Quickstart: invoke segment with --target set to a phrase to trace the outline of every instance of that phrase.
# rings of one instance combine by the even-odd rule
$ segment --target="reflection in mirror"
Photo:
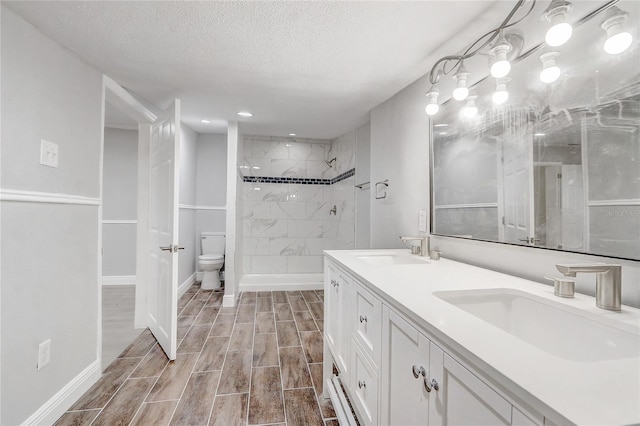
[[[508,82],[497,82],[490,76],[470,90],[479,112],[474,117],[464,116],[465,102],[449,100],[432,119],[432,234],[453,236],[633,259],[640,259],[640,52],[638,37],[640,2],[628,1],[615,5],[629,13],[626,24],[634,37],[631,46],[620,54],[608,54],[602,49],[606,35],[601,26],[607,10],[600,12],[576,28],[570,43],[554,49],[554,58],[561,70],[560,78],[552,83],[543,83],[540,77],[543,61],[540,56],[552,51],[546,44],[526,54],[512,68]],[[497,106],[492,100],[497,84],[505,83],[509,93],[507,101]]]

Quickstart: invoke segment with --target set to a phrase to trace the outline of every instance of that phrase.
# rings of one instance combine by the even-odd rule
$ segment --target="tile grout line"
[[[227,355],[229,352],[229,348],[231,340],[231,336],[229,336],[227,343],[223,362],[220,371],[220,375],[215,389],[213,401],[209,414],[208,420],[207,421],[207,425],[211,423],[211,419],[213,414],[213,408],[214,410],[216,400],[218,396],[218,392],[221,381],[225,363],[226,363]],[[221,304],[213,324],[212,323],[211,329],[208,336],[207,335],[207,340],[212,337],[210,336],[216,321],[221,314],[222,304]],[[214,337],[225,337],[227,336],[212,336]],[[234,328],[235,326],[235,317],[234,319]],[[237,316],[237,309],[236,311],[236,318]],[[206,345],[206,339],[205,342]]]
[[[210,424],[212,415],[216,400],[219,395],[218,392],[225,366],[227,362],[228,355],[230,351],[229,349],[231,341],[231,338],[235,329],[238,307],[241,305],[236,306],[236,311],[234,315],[234,319],[232,329],[229,336],[229,340],[227,343],[227,348],[224,355],[224,359],[222,364],[220,376],[214,395],[214,402],[212,405],[207,424]],[[214,337],[227,337],[225,336],[210,336],[212,330],[215,324],[215,320],[214,323],[207,338]],[[221,314],[222,305],[216,316],[216,321]],[[238,394],[243,394],[241,393],[233,393],[233,395]],[[242,297],[242,293],[240,296]]]
[[[198,356],[193,364],[192,369],[179,397],[178,402],[174,408],[168,423],[170,424],[177,411],[177,409],[181,402],[187,387],[193,376],[194,370],[195,369],[209,334],[213,326],[211,323],[209,333],[207,333],[207,337],[203,343]],[[190,326],[185,336],[182,340],[183,341],[194,326],[195,322],[200,314],[206,306],[207,303],[213,294],[213,292],[211,292],[201,308],[195,316],[193,323]],[[196,301],[195,297],[202,289],[201,287],[194,295],[195,296],[191,299]],[[183,353],[183,355],[194,354],[193,353]],[[217,313],[216,316],[217,319]]]
[[[89,425],[93,424],[96,420],[103,412],[104,410],[115,396],[122,388],[126,382],[131,376],[141,363],[146,355],[147,354],[145,354],[131,371],[123,381],[121,385],[119,386],[118,387],[105,404],[101,409],[100,407],[100,411],[96,416],[90,423]],[[148,353],[151,349],[147,352],[148,355]]]
[[[315,389],[315,382],[311,373],[311,370],[309,366],[311,363],[307,359],[307,367],[309,371],[312,384],[314,384],[313,391],[319,411],[323,424],[326,424],[325,419],[321,404],[320,403],[320,397],[317,393]],[[319,328],[315,318],[312,313],[312,317],[317,328],[317,331],[320,332],[320,328]],[[311,314],[311,310],[309,304],[303,296],[303,299],[308,308]],[[314,293],[319,300],[319,295],[318,295],[314,289]],[[324,336],[322,332],[321,334],[323,342],[324,347]],[[324,306],[324,298],[322,298],[322,302]],[[318,364],[317,362],[313,364]],[[324,359],[324,353],[323,356]]]
[[[253,358],[255,342],[255,325],[257,313],[257,292],[255,298],[256,299],[254,307],[254,316],[253,331],[253,335],[251,353],[251,365],[250,369],[251,371],[249,377],[249,385],[247,403],[247,409],[245,423],[247,426],[249,423],[249,418],[251,398],[251,387],[253,379]],[[242,298],[244,298],[245,293],[243,293]]]
[[[278,337],[277,321],[276,323],[275,318],[275,307],[273,303],[272,304],[274,315],[274,326],[276,330],[276,343],[278,355],[278,366],[280,374],[281,390],[282,401],[283,405],[284,417],[284,421],[285,425],[288,425],[287,415],[286,408],[286,402],[284,392],[284,384],[282,370],[282,365],[280,355],[280,345]],[[291,307],[287,293],[285,291],[285,295],[289,309],[292,313],[293,317],[293,311]]]

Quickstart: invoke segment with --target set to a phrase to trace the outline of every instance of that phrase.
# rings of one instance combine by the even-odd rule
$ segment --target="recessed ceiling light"
[[[252,117],[253,115],[252,113],[245,111],[241,111],[237,113],[237,115],[245,117]]]
[[[289,136],[296,136],[296,133],[289,133]]]
[[[210,120],[202,119],[201,122],[205,124],[209,124],[211,122]]]

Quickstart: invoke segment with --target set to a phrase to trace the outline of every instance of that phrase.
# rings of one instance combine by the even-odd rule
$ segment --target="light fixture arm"
[[[535,6],[536,0],[519,0],[499,26],[484,34],[473,43],[460,55],[450,55],[444,56],[437,60],[432,67],[429,73],[429,82],[433,85],[437,83],[442,75],[447,75],[459,66],[460,62],[470,58],[474,56],[491,44],[504,30],[518,23],[528,16]],[[524,6],[527,2],[531,3],[529,10],[520,18],[511,23],[511,21],[518,10]],[[456,61],[451,68],[447,70],[447,64],[452,61]]]

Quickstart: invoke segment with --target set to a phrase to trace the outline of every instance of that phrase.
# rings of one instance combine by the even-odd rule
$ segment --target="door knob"
[[[160,246],[159,248],[163,251],[169,251],[173,253],[175,253],[179,250],[184,250],[184,247],[180,247],[176,245],[171,245],[167,246]]]

